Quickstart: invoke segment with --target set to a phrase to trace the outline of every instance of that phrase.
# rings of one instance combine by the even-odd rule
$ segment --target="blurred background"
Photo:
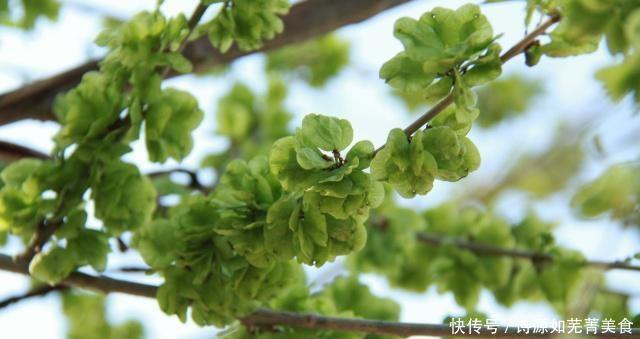
[[[452,199],[469,197],[483,201],[495,201],[496,211],[508,220],[518,221],[532,209],[545,220],[558,223],[555,234],[560,245],[580,250],[590,259],[618,260],[640,251],[638,227],[628,228],[607,219],[582,220],[574,215],[568,202],[581,183],[592,180],[611,164],[638,159],[640,124],[632,101],[611,102],[593,75],[596,70],[614,61],[602,48],[596,53],[578,57],[558,59],[544,58],[535,68],[527,68],[521,56],[505,65],[502,81],[491,88],[480,88],[481,117],[469,135],[479,148],[483,161],[480,169],[457,183],[437,181],[431,193],[408,201],[396,196],[400,204],[416,208],[430,207]],[[455,8],[470,1],[416,0],[384,12],[364,22],[342,28],[335,33],[337,40],[348,42],[348,64],[321,86],[312,86],[302,77],[285,77],[289,90],[285,108],[294,115],[291,128],[298,126],[303,116],[311,112],[348,118],[354,127],[354,140],[369,139],[377,146],[384,144],[390,127],[404,127],[426,109],[419,102],[396,94],[378,76],[379,66],[402,49],[392,34],[394,20],[404,16],[416,17],[436,6]],[[57,21],[38,20],[33,30],[25,31],[0,27],[0,92],[5,92],[103,56],[105,51],[92,42],[103,27],[105,18],[127,19],[139,11],[154,9],[156,1],[63,0]],[[216,113],[218,99],[227,93],[236,81],[241,81],[257,93],[265,92],[268,80],[264,71],[267,60],[265,54],[254,54],[237,60],[227,68],[211,74],[181,76],[167,80],[165,85],[187,90],[195,95],[207,116],[196,131],[194,151],[180,164],[170,161],[162,165],[148,163],[144,144],[138,143],[127,159],[139,165],[143,172],[178,167],[197,169],[205,156],[226,148],[226,139],[216,135]],[[115,324],[130,320],[141,321],[147,338],[207,338],[215,336],[216,329],[198,327],[190,321],[183,325],[176,317],[165,316],[154,300],[122,295],[111,295],[106,298],[107,319]],[[67,327],[59,295],[50,295],[28,300],[0,310],[2,338],[65,338]],[[448,315],[465,313],[450,294],[438,294],[434,287],[421,295],[392,289],[384,279],[365,273],[361,279],[378,295],[391,297],[402,305],[402,321],[440,323]],[[499,41],[505,49],[524,36],[524,1],[481,5],[497,33],[505,33]],[[0,127],[0,139],[29,147],[48,153],[53,146],[52,139],[59,127],[53,122],[21,121]],[[533,324],[536,320],[557,318],[549,305],[522,302],[509,309],[498,305],[488,293],[482,295],[478,308],[501,323]],[[640,277],[634,272],[612,271],[606,273],[607,287],[628,294],[632,312],[640,312]],[[29,280],[23,276],[0,271],[0,299],[20,293],[28,288]],[[319,285],[346,272],[339,260],[320,269],[308,269],[310,281]],[[168,14],[192,12],[198,1],[167,0],[161,8]],[[124,254],[113,252],[109,258],[109,266],[142,265],[142,258],[131,252]],[[198,174],[207,184],[216,180],[214,171],[202,170]],[[157,279],[136,274],[135,280],[157,284]],[[20,245],[10,241],[4,253],[16,253]],[[492,101],[492,94],[508,92]],[[485,117],[483,107],[493,112]],[[117,278],[118,273],[106,271]]]

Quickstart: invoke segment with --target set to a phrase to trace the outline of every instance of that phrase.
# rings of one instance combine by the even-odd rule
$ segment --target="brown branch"
[[[154,271],[153,269],[149,267],[135,266],[122,266],[124,267],[119,267],[111,269],[110,268],[109,271],[126,273],[153,273]]]
[[[359,332],[371,334],[388,335],[404,337],[415,336],[440,336],[445,337],[453,335],[451,325],[437,324],[403,323],[365,319],[331,317],[314,314],[297,313],[284,311],[278,311],[267,309],[259,309],[240,321],[251,330],[258,328],[272,329],[276,326],[287,326],[296,328],[317,329],[351,332]],[[544,333],[536,333],[534,328],[511,326],[496,326],[495,334],[484,326],[480,326],[477,333],[469,333],[469,328],[465,325],[463,333],[456,333],[454,337],[479,337],[492,338],[499,337],[503,338],[522,337],[534,338],[541,337],[555,337],[559,336],[549,328],[544,328]],[[616,334],[616,337],[640,338],[640,329],[634,327],[631,334]],[[611,335],[599,333],[592,336],[605,337],[610,337]]]
[[[121,236],[117,236],[116,239],[117,246],[120,252],[123,253],[127,252],[129,249],[128,245],[125,242],[122,238]]]
[[[177,52],[180,53],[184,50],[189,40],[198,24],[207,10],[208,6],[203,3],[203,1],[199,1],[198,5],[192,14],[187,24],[188,32],[181,42],[178,48]],[[161,73],[162,78],[166,78],[170,74],[171,70],[172,70],[170,66],[167,66]]]
[[[537,38],[539,36],[545,33],[548,28],[561,20],[561,16],[558,14],[552,14],[549,18],[521,40],[500,56],[500,59],[503,64],[519,54],[524,52]],[[404,129],[405,135],[410,136],[434,118],[451,104],[454,102],[454,95],[451,91],[447,96]],[[374,154],[380,151],[384,146],[384,145],[375,150]]]
[[[1,301],[0,302],[0,309],[4,308],[18,302],[35,297],[44,296],[52,292],[56,291],[60,291],[65,289],[68,287],[61,285],[50,286],[48,285],[42,285],[31,290],[23,294],[15,296],[9,297]]]
[[[451,238],[425,233],[417,233],[416,237],[422,244],[434,245],[438,246],[448,244],[452,244],[460,248],[468,250],[477,254],[493,256],[504,256],[530,260],[535,263],[544,262],[553,262],[554,256],[550,254],[511,248],[503,248],[460,239]],[[640,271],[640,266],[630,264],[630,263],[619,261],[611,262],[597,261],[585,261],[584,265],[606,270],[617,269],[636,271]]]
[[[541,23],[538,27],[528,34],[521,40],[500,56],[501,61],[503,64],[519,54],[525,52],[527,48],[531,46],[539,36],[544,34],[548,28],[561,20],[561,16],[557,13],[553,13],[545,22]]]
[[[58,221],[51,222],[47,222],[47,220],[42,220],[37,226],[34,234],[28,244],[27,247],[23,253],[19,255],[17,259],[26,263],[29,263],[37,253],[39,253],[42,249],[51,236],[62,226],[62,222]]]
[[[255,51],[242,51],[234,47],[226,53],[222,54],[211,46],[206,36],[194,40],[186,44],[184,51],[184,56],[192,62],[195,71],[205,71],[213,66],[225,64],[244,56],[258,52],[268,51],[323,35],[344,26],[360,22],[388,9],[407,2],[411,0],[307,0],[293,6],[288,14],[283,19],[285,31],[273,39],[265,42],[263,47]],[[25,119],[50,120],[57,120],[51,109],[53,101],[57,94],[67,91],[76,86],[86,72],[98,69],[99,61],[94,60],[49,78],[34,82],[16,90],[0,95],[0,126]],[[167,77],[179,75],[170,72]]]
[[[377,334],[384,334],[400,336],[420,335],[431,336],[444,336],[452,334],[449,325],[433,324],[403,323],[353,318],[344,318],[330,317],[314,314],[297,313],[259,308],[251,314],[238,320],[250,329],[265,328],[273,328],[277,326],[286,326],[298,328],[331,330]],[[144,297],[155,298],[157,286],[148,285],[100,276],[96,276],[75,272],[63,281],[62,285],[77,287],[105,293],[122,293]],[[497,334],[492,334],[483,326],[479,331],[484,335],[475,335],[464,334],[460,336],[489,337],[511,337],[515,336],[536,337],[550,337],[556,335],[551,333],[551,329],[547,329],[545,334],[531,334],[534,329],[530,329],[529,334],[519,333],[518,327],[497,327]],[[9,256],[0,254],[0,269],[17,273],[28,275],[28,267],[23,263],[13,261]],[[631,334],[625,335],[630,338],[640,338],[640,329],[633,329]]]
[[[121,293],[151,298],[155,298],[157,287],[155,286],[120,280],[102,276],[95,276],[78,272],[74,272],[61,282],[60,285],[76,287],[104,293]],[[18,260],[14,260],[9,256],[0,253],[0,270],[3,270],[25,275],[29,275],[28,263]]]
[[[180,168],[176,168],[174,169],[151,172],[146,175],[150,178],[157,178],[170,175],[174,173],[181,173],[187,175],[189,178],[189,182],[188,187],[200,191],[204,194],[210,193],[211,189],[205,185],[199,180],[197,172],[188,169]]]
[[[27,157],[41,159],[47,159],[50,157],[48,155],[37,150],[24,146],[19,145],[4,141],[0,141],[0,162],[4,162],[7,163],[16,161]]]

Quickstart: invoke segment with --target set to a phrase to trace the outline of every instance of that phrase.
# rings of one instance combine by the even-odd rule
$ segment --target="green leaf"
[[[480,113],[477,121],[481,126],[486,128],[491,127],[501,122],[521,115],[527,111],[531,104],[543,91],[543,86],[540,80],[527,78],[517,75],[512,75],[503,77],[484,86],[478,90],[478,106]]]
[[[375,208],[379,207],[383,202],[385,198],[385,192],[383,183],[373,181],[371,185],[367,194],[367,198],[370,207]]]
[[[442,126],[446,126],[454,130],[458,135],[462,136],[467,135],[471,128],[473,123],[480,115],[480,110],[474,107],[465,109],[466,108],[459,108],[456,104],[452,104],[444,110],[434,119],[429,124],[434,127]]]
[[[203,117],[203,112],[199,109],[197,101],[193,96],[186,92],[170,88],[163,91],[162,98],[157,102],[150,105],[146,113],[146,145],[149,152],[149,157],[151,161],[158,162],[164,162],[170,157],[179,161],[189,154],[193,146],[193,139],[191,135],[193,131],[200,123]]]
[[[52,285],[58,283],[68,276],[76,268],[76,258],[73,252],[67,250],[61,247],[55,246],[45,252],[38,253],[32,260],[29,266],[29,272],[34,278]]]
[[[443,77],[425,89],[425,94],[424,100],[425,98],[429,102],[434,102],[443,98],[448,95],[451,91],[454,82],[452,77]]]
[[[58,97],[54,103],[53,110],[62,126],[55,138],[57,147],[61,149],[74,143],[103,137],[109,127],[117,121],[124,107],[121,87],[106,75],[98,72],[89,72],[84,75],[80,84],[66,94]]]
[[[622,219],[630,216],[637,215],[637,207],[640,202],[640,181],[637,176],[638,167],[626,164],[620,164],[608,168],[602,175],[592,182],[585,185],[576,193],[571,202],[572,207],[583,217],[595,217],[607,212],[611,212],[613,218]]]
[[[440,126],[431,128],[425,131],[423,140],[424,148],[432,153],[438,165],[437,177],[443,180],[450,181],[457,181],[465,177],[472,171],[476,170],[480,163],[480,157],[477,149],[473,143],[466,137],[457,135],[454,130],[446,126]]]
[[[640,78],[640,52],[636,52],[627,56],[624,61],[618,64],[600,69],[596,74],[596,78],[602,82],[610,97],[614,100],[618,101],[622,99],[628,94],[632,94],[636,103],[640,102],[640,85],[638,85]]]
[[[543,52],[540,45],[538,44],[534,44],[526,49],[525,52],[525,64],[530,67],[532,67],[538,64],[542,57],[543,53]]]
[[[501,46],[496,43],[492,43],[487,49],[484,55],[480,56],[477,60],[475,60],[470,64],[474,66],[464,74],[464,82],[469,86],[478,86],[494,80],[500,76],[502,72],[502,62],[500,58]]]
[[[12,187],[19,188],[27,185],[31,186],[28,182],[40,167],[42,165],[42,161],[37,159],[32,159],[26,158],[12,163],[3,169],[0,175],[0,177],[5,185]]]
[[[594,52],[601,39],[606,36],[607,46],[611,54],[620,53],[624,54],[628,53],[635,43],[632,28],[638,16],[637,12],[640,7],[636,1],[594,1],[582,0],[561,2],[561,7],[563,19],[550,35],[551,43],[542,46],[542,51],[551,56],[563,56]]]
[[[347,162],[353,162],[357,157],[358,165],[357,169],[364,169],[369,167],[373,157],[374,147],[370,141],[364,140],[356,143],[348,152],[346,158]]]
[[[271,149],[269,160],[271,170],[281,182],[285,190],[292,191],[300,191],[311,186],[331,174],[327,171],[306,171],[300,166],[297,160],[297,154],[295,148],[296,138],[292,137],[285,137],[275,142]]]
[[[481,14],[478,6],[467,4],[454,11],[449,9],[438,7],[422,15],[418,21],[407,18],[403,18],[397,21],[394,30],[394,34],[403,44],[410,58],[421,61],[430,67],[434,66],[438,68],[428,70],[438,73],[446,72],[465,57],[485,48],[491,42],[493,35],[491,27],[487,19]]]
[[[306,143],[310,146],[319,148],[325,151],[342,150],[346,148],[352,141],[353,137],[353,130],[348,120],[314,114],[307,114],[303,120],[300,130],[300,135],[304,143]]]
[[[554,259],[552,264],[541,272],[539,276],[541,288],[548,300],[557,307],[561,307],[567,302],[570,295],[576,286],[580,278],[583,273],[584,259],[582,255],[575,251],[557,249],[554,253]]]
[[[318,169],[325,169],[330,167],[335,163],[327,158],[316,148],[309,147],[305,145],[300,142],[300,138],[296,138],[296,143],[295,147],[296,155],[296,159],[298,163],[302,168],[307,170]]]
[[[419,20],[408,18],[402,18],[397,21],[394,27],[394,35],[403,43],[405,50],[386,63],[381,70],[380,76],[393,86],[405,90],[417,90],[426,88],[437,76],[447,73],[489,46],[493,39],[493,34],[491,26],[485,16],[481,14],[478,6],[469,4],[454,10],[438,7],[422,15]],[[416,78],[422,78],[422,81],[417,81]]]
[[[245,139],[249,134],[255,124],[257,119],[254,112],[256,104],[256,98],[248,87],[240,83],[233,86],[229,93],[220,100],[217,113],[218,133],[229,137],[238,141]]]
[[[281,260],[286,260],[294,257],[293,244],[293,235],[290,231],[289,226],[289,219],[296,206],[295,199],[284,198],[277,201],[269,208],[264,229],[265,247],[275,256]]]
[[[160,307],[165,313],[172,314],[176,314],[181,322],[186,322],[186,316],[189,303],[188,297],[196,294],[189,278],[187,275],[181,275],[176,271],[169,271],[165,278],[165,282],[157,290],[156,297]]]
[[[304,80],[314,87],[322,87],[331,79],[338,75],[349,62],[349,42],[333,33],[325,36],[301,43],[292,45],[288,45],[267,54],[267,59],[266,70],[276,72],[280,74],[285,73],[289,73]]]
[[[142,226],[135,234],[133,243],[135,247],[140,253],[145,262],[152,268],[156,269],[169,267],[176,255],[176,245],[177,237],[175,224],[168,220],[162,219],[158,219]]]
[[[262,0],[258,1],[244,0],[240,0],[233,3],[233,6],[224,5],[220,13],[209,22],[203,26],[208,32],[210,42],[223,53],[227,51],[232,45],[235,42],[241,50],[253,50],[262,46],[263,39],[272,39],[277,33],[281,33],[284,28],[282,21],[279,16],[287,13],[289,8],[289,2],[286,0]]]
[[[325,287],[319,296],[325,296],[331,299],[339,311],[351,311],[356,316],[368,319],[373,319],[391,321],[398,321],[400,313],[400,306],[391,299],[379,297],[372,293],[367,285],[359,282],[356,276],[336,278],[333,282]]]
[[[53,0],[34,0],[30,1],[21,1],[9,4],[7,1],[0,2],[0,25],[27,30],[33,29],[40,18],[46,18],[50,20],[55,20],[57,19],[60,7],[60,2]]]
[[[77,209],[70,212],[65,219],[62,224],[55,233],[56,236],[61,238],[70,239],[78,237],[80,233],[85,226],[87,219],[87,213],[82,209]]]
[[[64,292],[62,295],[62,307],[67,319],[67,337],[71,339],[89,338],[94,339],[112,339],[123,338],[140,339],[144,338],[144,329],[140,322],[133,320],[128,320],[122,323],[114,324],[109,321],[106,310],[105,296],[78,292]]]
[[[80,266],[89,265],[97,271],[105,271],[107,260],[107,254],[110,252],[109,237],[106,233],[94,230],[84,229],[77,234],[77,236],[71,239],[68,239],[67,251],[71,252],[76,259],[76,266]]]
[[[46,188],[44,178],[47,174],[46,168],[49,164],[40,160],[32,159],[21,159],[4,168],[0,176],[4,185],[0,191],[0,231],[10,230],[12,233],[28,235],[32,232],[35,225],[39,223],[45,215],[53,211],[54,205],[52,200],[46,200],[42,198],[42,194]]]
[[[474,93],[460,74],[456,70],[455,75],[455,79],[456,79],[453,92],[454,96],[454,102],[459,109],[466,110],[472,110],[475,106],[477,98],[476,94]]]
[[[180,53],[174,52],[176,53],[170,53],[164,54],[171,68],[175,70],[180,73],[190,73],[193,68],[191,62]]]
[[[403,92],[411,93],[420,92],[429,86],[433,82],[436,77],[434,73],[424,73],[421,63],[412,59],[407,56],[406,52],[400,52],[395,57],[384,63],[379,72],[379,77],[385,80],[385,82]]]
[[[95,202],[95,215],[102,220],[109,231],[118,235],[124,231],[137,229],[149,221],[154,210],[156,194],[153,185],[149,179],[141,175],[137,167],[133,165],[121,162],[113,162],[105,167],[103,172],[92,187],[92,197]]]
[[[388,182],[404,197],[410,198],[418,194],[424,195],[432,189],[435,177],[438,167],[436,160],[430,152],[424,148],[423,137],[423,132],[419,131],[412,138],[411,142],[409,142],[405,133],[399,129],[393,129],[389,134],[387,142],[382,150],[376,154],[371,164],[371,172],[374,179]]]
[[[599,39],[586,40],[579,42],[574,42],[565,40],[560,36],[552,38],[554,39],[549,43],[541,46],[541,50],[545,55],[553,57],[564,57],[591,53],[597,50]],[[554,32],[549,34],[553,37]]]

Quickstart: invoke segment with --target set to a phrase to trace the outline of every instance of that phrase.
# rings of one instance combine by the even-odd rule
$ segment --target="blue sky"
[[[598,132],[613,152],[610,158],[591,161],[578,179],[591,179],[610,163],[638,158],[637,151],[616,149],[619,137],[637,131],[640,125],[630,102],[615,104],[608,101],[592,72],[613,61],[603,50],[591,55],[565,59],[545,59],[535,68],[526,68],[520,57],[506,65],[504,73],[521,73],[545,82],[546,93],[524,117],[498,126],[490,131],[472,130],[471,137],[481,150],[483,161],[481,169],[458,183],[437,182],[434,191],[427,196],[401,202],[409,206],[422,207],[436,205],[454,194],[496,175],[517,152],[539,150],[548,144],[559,121],[575,121],[589,115],[599,116]],[[352,42],[352,65],[322,90],[311,89],[300,82],[292,82],[287,107],[295,114],[294,125],[311,112],[346,117],[353,123],[355,140],[368,139],[379,145],[383,143],[390,128],[404,126],[413,119],[400,102],[389,94],[389,88],[377,77],[378,67],[402,48],[392,35],[393,22],[402,15],[415,17],[436,6],[455,8],[468,1],[444,1],[418,0],[388,11],[366,22],[341,29],[338,34]],[[57,23],[41,21],[33,32],[24,32],[0,28],[0,91],[4,92],[25,83],[72,67],[92,57],[100,56],[103,51],[91,43],[100,29],[100,20],[77,5],[82,3],[122,17],[128,17],[139,10],[154,8],[155,1],[74,1],[64,8]],[[581,250],[590,258],[614,260],[639,251],[639,234],[603,220],[586,222],[575,220],[566,206],[567,195],[558,195],[529,207],[521,193],[508,194],[498,209],[507,217],[516,218],[532,207],[546,218],[560,222],[562,226],[557,230],[558,241],[564,245]],[[215,136],[215,106],[217,98],[224,94],[233,80],[241,80],[259,91],[265,88],[265,80],[261,74],[263,60],[262,56],[250,56],[235,62],[232,72],[220,78],[185,76],[167,81],[166,85],[189,90],[197,97],[207,116],[196,132],[195,151],[180,166],[196,167],[203,155],[224,147],[224,140]],[[8,337],[35,337],[56,338],[64,336],[64,324],[58,299],[53,296],[20,303],[0,312],[0,327]],[[210,338],[215,330],[180,323],[176,318],[163,315],[155,301],[129,296],[115,295],[108,298],[110,317],[117,320],[133,317],[144,321],[149,338]],[[403,321],[440,322],[445,315],[462,312],[449,294],[438,295],[433,288],[423,295],[391,290],[382,279],[366,274],[363,279],[378,294],[392,296],[403,305]],[[523,36],[523,2],[510,2],[503,4],[483,5],[483,12],[489,17],[496,33],[505,33],[500,41],[505,49]],[[24,121],[0,128],[0,140],[12,141],[46,151],[52,146],[51,138],[58,128],[51,122]],[[530,323],[537,319],[555,317],[548,306],[521,303],[510,309],[499,307],[486,292],[482,297],[479,309],[487,312],[500,322]],[[606,279],[612,288],[638,295],[638,276],[624,272],[609,272]],[[0,271],[0,297],[11,295],[26,288],[27,278]],[[311,280],[320,283],[343,272],[339,265],[324,266],[320,272],[310,271]],[[196,1],[167,0],[163,8],[169,13],[191,12]],[[136,144],[134,153],[127,158],[147,171],[160,166],[147,163],[143,145]],[[134,254],[110,256],[110,264],[141,262]],[[631,305],[640,312],[640,298],[634,298]],[[174,168],[178,163],[166,163],[163,167]],[[158,282],[154,279],[138,277],[144,281]]]

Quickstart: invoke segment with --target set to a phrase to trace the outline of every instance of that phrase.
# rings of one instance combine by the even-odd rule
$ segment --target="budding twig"
[[[530,260],[535,263],[542,262],[551,262],[555,260],[554,256],[550,254],[524,250],[519,249],[498,247],[461,239],[453,239],[427,233],[417,233],[416,237],[418,241],[424,244],[438,246],[446,244],[452,244],[460,248],[468,250],[477,254],[493,256],[503,256]],[[595,260],[583,262],[583,265],[607,270],[616,269],[635,271],[640,271],[640,266],[634,265],[627,262],[619,261],[610,262]]]
[[[501,55],[500,59],[503,64],[519,54],[524,52],[535,39],[544,33],[551,26],[561,20],[561,16],[558,14],[552,14],[547,21],[543,23],[504,53]],[[451,91],[447,96],[404,129],[404,131],[407,136],[411,136],[423,126],[434,118],[451,104],[454,102],[454,95]],[[378,153],[386,145],[384,145],[374,151],[374,154]]]
[[[50,285],[44,285],[35,288],[23,294],[15,296],[10,297],[0,301],[0,309],[1,309],[24,300],[29,299],[34,297],[43,296],[55,291],[60,291],[68,288],[62,285],[48,286]]]

